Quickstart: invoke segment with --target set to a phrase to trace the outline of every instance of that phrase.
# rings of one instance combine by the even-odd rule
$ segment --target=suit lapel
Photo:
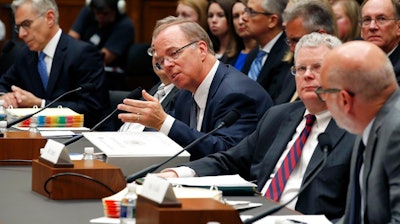
[[[67,49],[68,45],[68,39],[64,36],[67,34],[62,33],[56,49],[51,68],[50,75],[47,88],[47,95],[52,95],[50,94],[54,89],[54,88],[59,76],[59,74],[62,74],[63,62],[65,59],[65,53]]]

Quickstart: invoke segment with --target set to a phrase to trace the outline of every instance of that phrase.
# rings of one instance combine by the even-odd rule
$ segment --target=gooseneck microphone
[[[90,83],[86,83],[84,84],[83,84],[79,87],[75,89],[68,91],[62,94],[58,97],[49,103],[44,107],[37,111],[31,114],[26,115],[22,117],[10,122],[7,124],[7,128],[9,128],[14,125],[23,121],[30,118],[35,115],[50,107],[51,106],[63,97],[72,93],[83,90],[86,91],[91,91],[96,87],[92,84]]]
[[[94,131],[107,120],[114,114],[118,111],[118,108],[115,108],[112,112],[105,117],[87,132],[92,132]],[[133,99],[139,99],[142,95],[142,87],[138,87],[132,91],[126,98]],[[79,134],[68,140],[63,143],[66,146],[75,142],[82,138],[84,136],[81,134]]]
[[[267,216],[275,213],[283,208],[293,201],[294,199],[298,197],[301,192],[308,187],[309,183],[310,184],[326,165],[327,159],[328,154],[332,147],[331,139],[327,133],[320,133],[318,137],[319,145],[324,154],[323,162],[310,178],[306,181],[295,196],[290,199],[290,200],[283,204],[278,205],[261,213],[243,221],[243,224],[250,224],[258,220]]]
[[[240,118],[240,114],[238,110],[234,109],[227,114],[222,118],[221,122],[216,128],[205,134],[199,138],[198,138],[185,147],[180,151],[161,163],[152,165],[137,172],[125,178],[128,183],[130,183],[139,178],[141,178],[150,173],[156,170],[176,157],[185,151],[186,151],[191,148],[199,142],[205,138],[223,127],[228,127],[238,120]]]

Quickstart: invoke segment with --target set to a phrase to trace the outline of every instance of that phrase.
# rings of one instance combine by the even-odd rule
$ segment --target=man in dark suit
[[[255,131],[236,146],[224,152],[216,153],[199,160],[188,163],[182,167],[167,169],[158,175],[169,177],[220,175],[237,174],[250,181],[257,180],[258,189],[263,195],[267,192],[273,177],[277,175],[277,171],[292,146],[305,126],[305,115],[310,114],[316,115],[316,119],[307,140],[304,144],[300,158],[290,176],[278,201],[284,203],[290,200],[298,192],[301,187],[319,167],[323,160],[323,153],[318,143],[317,136],[323,132],[328,134],[332,142],[332,147],[327,158],[327,164],[311,183],[298,197],[297,200],[287,206],[305,214],[323,214],[330,219],[340,218],[344,212],[344,208],[350,164],[351,151],[354,140],[354,136],[339,128],[327,110],[325,103],[319,100],[314,91],[319,85],[319,66],[326,53],[336,46],[340,45],[340,41],[335,37],[325,34],[313,33],[304,36],[296,46],[296,63],[293,69],[295,75],[297,91],[301,101],[274,106],[268,110],[260,121]]]
[[[400,217],[400,160],[400,121],[399,117],[400,111],[400,92],[391,63],[384,52],[374,44],[363,41],[349,42],[329,53],[323,63],[321,74],[321,88],[319,92],[322,99],[326,101],[328,108],[339,125],[352,133],[359,135],[355,142],[351,163],[351,172],[347,201],[346,212],[341,223],[350,223],[354,224],[367,223],[373,224],[384,223],[399,223]]]
[[[291,76],[288,72],[290,69],[290,64],[285,62],[282,60],[288,49],[288,46],[285,41],[286,39],[286,35],[283,31],[282,20],[282,14],[287,4],[287,0],[249,0],[247,4],[247,8],[243,17],[249,34],[256,40],[259,46],[250,52],[241,71],[254,80],[260,83],[270,95],[274,102],[285,88],[285,81],[287,76]],[[261,60],[261,70],[256,69],[257,60]],[[258,57],[261,50],[267,53],[261,58]]]
[[[152,54],[155,59],[157,69],[164,69],[167,75],[178,88],[183,89],[176,101],[175,113],[173,117],[165,113],[158,101],[144,91],[142,96],[148,101],[142,101],[125,99],[123,104],[118,105],[118,109],[130,112],[119,114],[119,118],[126,122],[136,122],[163,132],[183,147],[217,127],[221,123],[221,119],[231,111],[235,109],[239,111],[241,115],[239,120],[229,127],[220,129],[195,146],[188,150],[191,155],[191,161],[200,158],[214,152],[227,150],[253,131],[262,115],[272,104],[272,100],[268,94],[260,85],[230,66],[218,61],[214,54],[209,36],[197,23],[179,19],[173,19],[154,29]]]
[[[398,1],[386,0],[367,0],[362,3],[361,14],[362,18],[361,21],[361,37],[366,41],[374,43],[378,46],[388,55],[393,66],[399,85],[400,83],[400,48],[399,44],[400,38],[400,4]]]
[[[109,104],[108,93],[104,87],[104,72],[103,63],[99,53],[96,48],[86,43],[75,40],[62,32],[58,24],[58,12],[56,3],[52,1],[31,1],[25,0],[12,2],[12,8],[15,14],[16,31],[27,46],[21,50],[12,67],[0,79],[0,92],[4,92],[1,98],[5,100],[5,107],[11,106],[16,107],[42,107],[62,94],[66,92],[79,87],[86,83],[94,84],[95,89],[90,92],[81,92],[68,95],[54,105],[66,107],[84,115],[84,126],[91,127],[96,124]]]

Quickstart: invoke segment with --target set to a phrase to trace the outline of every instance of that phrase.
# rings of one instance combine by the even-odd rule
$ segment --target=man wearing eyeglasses
[[[102,59],[96,48],[88,44],[74,40],[73,38],[62,32],[58,24],[58,9],[54,0],[14,0],[11,5],[15,16],[15,30],[26,45],[20,52],[16,59],[14,65],[0,78],[0,92],[4,92],[1,98],[5,100],[5,106],[22,107],[43,107],[48,103],[66,92],[77,88],[87,83],[93,84],[95,89],[89,92],[82,92],[70,94],[54,104],[55,107],[60,106],[67,107],[79,113],[84,114],[84,126],[93,127],[102,117],[103,113],[109,104],[108,94],[103,83],[105,78]]]
[[[190,159],[195,160],[215,152],[224,151],[235,145],[242,139],[253,131],[262,115],[273,103],[267,92],[258,84],[229,65],[225,65],[217,60],[209,37],[206,31],[200,27],[197,23],[177,18],[154,29],[151,54],[154,58],[157,69],[163,69],[172,82],[181,92],[175,102],[175,116],[167,115],[158,101],[143,90],[144,101],[125,99],[122,104],[118,105],[118,109],[130,112],[119,114],[119,118],[125,122],[136,122],[157,130],[167,135],[176,142],[184,147],[215,128],[220,124],[223,117],[233,110],[238,110],[240,117],[232,126],[222,128],[204,139],[198,144],[187,150],[191,155]]]
[[[352,155],[349,188],[347,196],[346,211],[341,223],[362,224],[399,223],[400,217],[400,161],[400,131],[400,93],[392,65],[385,52],[375,45],[365,41],[351,41],[329,52],[322,63],[320,96],[326,103],[338,125],[350,132],[358,135],[355,142]]]
[[[399,45],[400,37],[400,5],[399,1],[393,0],[365,0],[362,4],[361,14],[362,16],[360,23],[361,23],[361,36],[364,40],[375,44],[381,48],[389,57],[394,67],[398,82],[400,85],[400,49]]]
[[[293,202],[289,203],[288,207],[296,210],[305,214],[323,214],[330,220],[337,219],[343,216],[349,175],[350,160],[353,144],[355,137],[337,126],[330,114],[324,102],[318,99],[314,89],[320,86],[319,75],[322,61],[327,53],[342,43],[338,38],[325,34],[313,33],[304,36],[296,46],[295,59],[296,63],[292,70],[296,83],[297,90],[301,101],[277,105],[269,109],[260,121],[255,131],[234,147],[224,152],[216,153],[199,160],[188,163],[181,167],[167,169],[157,175],[165,177],[176,177],[222,175],[238,174],[250,181],[257,180],[257,190],[264,196],[284,204],[293,198],[316,171],[321,164],[324,156],[316,137],[323,132],[327,133],[332,142],[332,147],[327,158],[327,165]],[[298,149],[297,145],[303,145],[299,158],[286,179],[279,175],[279,171],[287,158],[295,158],[290,156],[294,149]],[[280,195],[270,193],[277,184],[274,178],[282,177],[282,183],[287,183],[278,186]],[[309,134],[303,144],[297,144],[306,126],[310,126],[311,130],[307,130]],[[315,115],[313,123],[308,125],[308,119],[309,115]]]
[[[243,17],[248,34],[257,41],[258,47],[251,51],[246,58],[242,71],[244,73],[254,80],[261,84],[275,102],[279,95],[285,89],[285,85],[284,81],[289,74],[290,65],[282,60],[288,49],[288,46],[285,41],[286,39],[286,35],[283,31],[282,20],[282,14],[287,4],[288,0],[249,0]]]

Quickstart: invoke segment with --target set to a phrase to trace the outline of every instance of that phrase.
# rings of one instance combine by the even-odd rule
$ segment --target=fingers
[[[16,98],[15,97],[13,92],[9,92],[11,93],[7,93],[2,96],[2,98],[4,101],[4,107],[7,108],[11,106],[14,108],[17,108],[18,107],[18,103]]]

